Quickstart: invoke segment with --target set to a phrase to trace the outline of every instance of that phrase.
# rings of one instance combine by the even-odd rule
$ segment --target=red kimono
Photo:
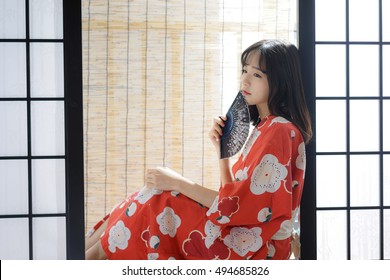
[[[177,192],[164,192],[160,190],[144,188],[129,197],[113,209],[109,216],[109,223],[100,240],[102,246],[109,259],[290,259],[293,227],[297,219],[304,180],[305,168],[305,144],[299,131],[292,123],[281,117],[269,116],[263,120],[253,131],[246,143],[238,160],[232,169],[236,181],[221,187],[213,204],[209,209]]]

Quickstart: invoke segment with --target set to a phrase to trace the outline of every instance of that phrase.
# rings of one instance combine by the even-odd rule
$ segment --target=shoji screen
[[[81,189],[79,196],[82,196],[82,179],[77,182],[70,176],[72,168],[69,168],[75,149],[71,145],[74,133],[79,133],[77,137],[82,141],[81,120],[72,123],[73,132],[68,129],[70,122],[77,120],[77,116],[81,116],[81,109],[78,115],[74,109],[81,106],[81,102],[72,97],[81,96],[81,87],[77,92],[77,85],[81,85],[81,60],[79,65],[72,64],[73,59],[78,58],[77,47],[81,51],[81,40],[77,41],[81,25],[77,28],[77,16],[80,23],[81,2],[75,1],[71,4],[65,4],[60,0],[0,0],[0,7],[0,230],[0,259],[57,259],[76,258],[74,251],[84,251],[81,245],[79,250],[72,249],[70,237],[77,235],[77,227],[83,231],[83,219],[71,222],[71,208],[84,201],[73,197],[69,183],[73,182],[74,187]],[[76,24],[72,34],[73,39],[65,40],[64,34],[72,30],[65,26],[67,21],[64,17],[72,18]],[[67,75],[70,66],[77,76]],[[65,49],[65,45],[72,45],[72,53]],[[76,57],[68,60],[64,59],[71,53]],[[82,159],[82,144],[79,148],[79,159]],[[74,86],[69,86],[69,81],[65,82],[66,75]],[[73,164],[82,170],[78,162],[74,160]],[[65,94],[66,88],[74,93]],[[80,208],[79,216],[84,214]]]
[[[296,42],[296,0],[219,0],[213,1],[199,0],[136,0],[132,1],[114,0],[83,1],[84,136],[85,144],[86,226],[90,227],[117,203],[143,186],[145,170],[156,165],[166,165],[193,180],[208,187],[219,188],[217,160],[207,136],[213,117],[226,112],[239,88],[240,66],[240,53],[250,44],[260,39],[281,38]]]
[[[390,95],[388,78],[390,66],[390,31],[388,21],[390,9],[390,0],[367,1],[363,0],[316,0],[316,34],[315,38],[316,66],[316,127],[317,151],[316,155],[317,169],[317,259],[390,259],[390,182],[388,173],[390,160],[389,99]]]

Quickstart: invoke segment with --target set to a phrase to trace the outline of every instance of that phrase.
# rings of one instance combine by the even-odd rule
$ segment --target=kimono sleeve
[[[242,165],[245,172],[244,180],[232,182],[221,187],[218,195],[207,213],[209,220],[223,229],[225,227],[244,227],[249,228],[260,227],[263,240],[269,239],[280,230],[284,221],[290,221],[292,214],[292,198],[291,159],[292,153],[290,133],[282,129],[275,131],[269,135],[268,139],[261,139],[262,142],[254,144],[248,156],[252,160],[248,160],[248,166]],[[289,237],[288,233],[285,238]]]

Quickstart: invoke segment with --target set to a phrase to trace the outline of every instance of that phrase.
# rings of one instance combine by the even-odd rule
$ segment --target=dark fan
[[[220,139],[220,143],[221,159],[230,157],[234,155],[240,151],[244,144],[247,138],[249,131],[249,109],[244,97],[240,91],[236,97],[229,109],[226,115],[227,119],[225,122],[225,126],[221,129],[223,133]]]

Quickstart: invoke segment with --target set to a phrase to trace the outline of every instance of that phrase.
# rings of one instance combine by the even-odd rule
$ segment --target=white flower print
[[[175,197],[179,196],[180,192],[176,191],[171,191],[171,195],[174,197]]]
[[[143,187],[136,196],[135,199],[136,200],[141,204],[145,204],[149,199],[155,195],[159,195],[159,194],[163,193],[163,191],[158,189],[153,189],[145,187]]]
[[[296,159],[296,164],[297,168],[303,170],[304,172],[306,165],[306,158],[305,145],[303,141],[298,147],[298,152],[299,154]]]
[[[293,219],[289,220],[286,220],[281,223],[280,228],[272,237],[273,240],[283,240],[288,238],[292,235],[293,225]]]
[[[281,185],[281,181],[285,179],[288,172],[285,166],[278,162],[278,159],[274,155],[270,154],[265,154],[258,166],[254,170],[251,178],[251,182],[250,189],[253,194],[258,195],[268,192],[273,193],[277,191]]]
[[[205,228],[204,228],[206,236],[205,239],[205,245],[208,249],[220,235],[220,226],[214,224],[209,220],[208,220],[205,225]]]
[[[270,125],[268,126],[271,126],[275,123],[289,123],[291,122],[286,119],[280,116],[277,116],[279,117],[275,117],[274,120],[273,118]]]
[[[179,216],[175,214],[174,210],[173,209],[169,207],[165,207],[163,211],[156,218],[157,223],[159,224],[159,228],[162,234],[167,235],[167,233],[170,237],[174,237],[176,234],[177,229],[181,224],[181,220]]]
[[[230,232],[224,239],[224,244],[230,248],[240,256],[242,257],[249,252],[255,252],[259,250],[262,246],[262,242],[261,233],[262,231],[260,227],[256,227],[249,229],[241,227],[233,227]]]
[[[147,256],[148,260],[157,260],[159,256],[159,254],[157,253],[149,253]]]
[[[291,139],[293,140],[295,138],[296,134],[294,130],[291,130]]]
[[[213,202],[213,203],[209,209],[206,213],[207,216],[209,216],[214,213],[218,210],[219,198],[219,196],[217,195]]]
[[[260,136],[261,132],[256,128],[254,128],[245,145],[242,152],[242,156],[243,156],[242,160],[244,161],[247,156],[249,153],[253,145],[259,136]]]
[[[242,169],[241,169],[236,172],[235,177],[237,181],[243,181],[247,179],[248,179],[248,172],[249,168],[248,167],[244,167],[243,171]]]
[[[113,253],[117,252],[116,251],[116,247],[122,250],[126,249],[128,245],[128,240],[130,239],[131,235],[131,234],[130,230],[126,227],[125,226],[122,220],[120,220],[110,229],[109,234],[108,240],[109,246],[109,251]]]
[[[131,202],[126,211],[126,215],[129,217],[133,216],[137,209],[137,204],[135,202]]]
[[[226,224],[230,222],[230,218],[226,216],[221,216],[217,219],[218,221],[218,223],[222,224]]]
[[[267,222],[271,219],[272,215],[272,213],[271,208],[266,207],[262,209],[258,212],[257,220],[258,218],[258,221],[262,223]]]
[[[152,235],[149,241],[149,246],[154,249],[157,249],[160,243],[160,238],[158,236],[154,235],[153,237]]]
[[[276,252],[276,251],[275,247],[271,244],[269,244],[268,249],[267,258],[271,258],[274,257],[274,256]]]

